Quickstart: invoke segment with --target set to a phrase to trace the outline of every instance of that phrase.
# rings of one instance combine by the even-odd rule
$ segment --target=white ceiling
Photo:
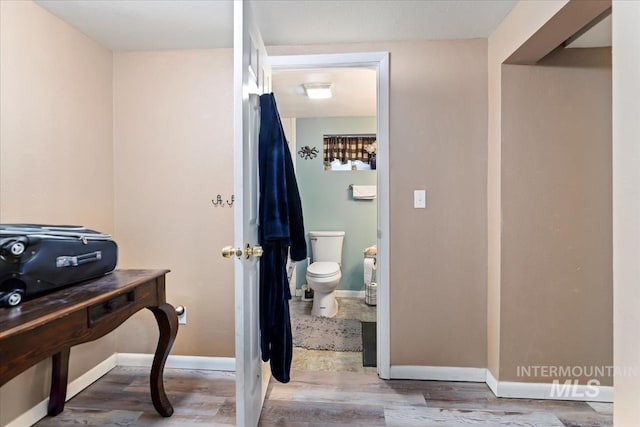
[[[483,38],[488,37],[515,4],[515,0],[263,0],[254,1],[255,13],[266,45],[290,45],[411,40]],[[163,49],[195,49],[232,47],[233,19],[233,2],[229,0],[34,0],[41,6],[109,49],[116,51],[156,50]],[[273,85],[281,115],[286,117],[375,116],[375,71],[361,69],[286,72],[274,73]],[[302,82],[320,82],[333,81],[336,95],[330,100],[310,100],[301,94]]]
[[[284,0],[257,0],[255,4],[255,11],[266,45],[287,45],[381,41],[481,38],[488,37],[515,4],[515,0]],[[40,5],[105,46],[116,51],[232,47],[233,4],[231,0],[34,0]]]
[[[568,45],[566,46],[569,48],[581,48],[604,47],[612,46],[612,20],[611,15],[606,17]]]
[[[513,7],[518,0],[258,0],[253,3],[260,29],[266,45],[290,45],[387,41],[487,38]],[[33,0],[38,4],[109,49],[116,51],[175,49],[196,49],[232,47],[233,17],[233,0]],[[273,86],[282,116],[299,117],[342,116],[375,116],[375,73],[370,70],[356,69],[344,70],[287,71],[274,74]],[[329,100],[313,101],[302,95],[302,82],[335,82],[335,97]],[[610,42],[611,19],[595,27],[572,43],[571,47],[608,45],[601,39],[609,35]]]
[[[282,117],[326,117],[349,116],[376,116],[376,73],[374,69],[358,68],[332,69],[281,71],[274,72],[272,82],[272,88],[277,100],[279,112]],[[306,98],[302,83],[330,83],[334,84],[334,96],[329,99],[313,100]]]

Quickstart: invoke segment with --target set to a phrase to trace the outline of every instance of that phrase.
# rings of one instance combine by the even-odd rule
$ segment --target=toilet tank
[[[312,252],[313,262],[335,262],[341,264],[343,242],[345,233],[344,231],[309,231]]]

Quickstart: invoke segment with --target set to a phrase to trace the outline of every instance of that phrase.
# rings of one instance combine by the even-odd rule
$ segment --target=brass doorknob
[[[246,259],[250,258],[250,256],[259,257],[261,257],[263,253],[264,252],[262,247],[258,245],[252,247],[251,245],[247,244],[244,254]]]
[[[231,258],[235,256],[239,257],[242,256],[243,252],[242,250],[238,248],[234,248],[233,246],[227,246],[222,248],[222,256],[226,258]]]

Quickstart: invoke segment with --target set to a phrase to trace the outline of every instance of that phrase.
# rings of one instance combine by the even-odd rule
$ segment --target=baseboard
[[[334,290],[336,298],[337,297],[346,298],[365,298],[365,292],[364,290],[360,291],[348,290],[336,290],[335,292]],[[301,297],[303,292],[303,290],[299,288],[295,290],[295,296]]]
[[[224,371],[235,372],[235,358],[227,357],[213,357],[191,356],[170,355],[167,360],[164,368],[183,369],[205,370],[216,371]],[[144,367],[151,367],[154,355],[150,354],[126,353],[117,353],[117,366]]]
[[[390,375],[391,379],[433,380],[441,381],[486,382],[486,368],[456,367],[424,366],[397,365],[390,366]]]
[[[486,383],[494,395],[498,396],[498,382],[496,378],[495,378],[489,368],[486,371]]]
[[[66,399],[67,401],[79,393],[108,372],[116,366],[116,353],[109,357],[67,385],[67,394]],[[49,397],[42,401],[7,424],[5,427],[28,427],[33,425],[46,416],[48,407]]]
[[[593,402],[613,402],[613,387],[609,386],[587,385],[578,385],[571,382],[565,383],[533,383],[515,382],[497,381],[497,391],[496,396],[506,398],[518,398],[535,399],[558,400],[584,401]]]
[[[613,402],[613,387],[609,386],[585,385],[577,385],[572,382],[555,384],[551,383],[535,383],[517,382],[499,381],[492,375],[491,371],[487,369],[487,384],[496,397],[509,398],[542,399],[549,400],[565,400],[595,402]]]
[[[336,290],[335,293],[336,297],[347,298],[365,298],[365,292],[364,290],[360,291],[348,290]]]

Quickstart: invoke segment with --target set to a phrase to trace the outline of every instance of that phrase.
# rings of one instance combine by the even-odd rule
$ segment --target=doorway
[[[318,71],[335,70],[370,70],[375,72],[376,97],[375,114],[375,130],[377,150],[376,161],[375,184],[377,188],[377,207],[374,239],[377,248],[376,275],[377,284],[375,309],[377,352],[377,373],[382,378],[389,378],[390,353],[389,344],[389,183],[388,175],[389,154],[389,64],[388,53],[357,53],[349,54],[304,55],[270,57],[269,62],[274,73],[296,70],[314,70]],[[323,171],[321,173],[340,174],[340,172]],[[298,276],[296,281],[300,283],[305,279]],[[297,268],[298,274],[303,273],[304,268]],[[296,141],[298,151],[303,147]],[[320,149],[316,155],[323,155]]]

